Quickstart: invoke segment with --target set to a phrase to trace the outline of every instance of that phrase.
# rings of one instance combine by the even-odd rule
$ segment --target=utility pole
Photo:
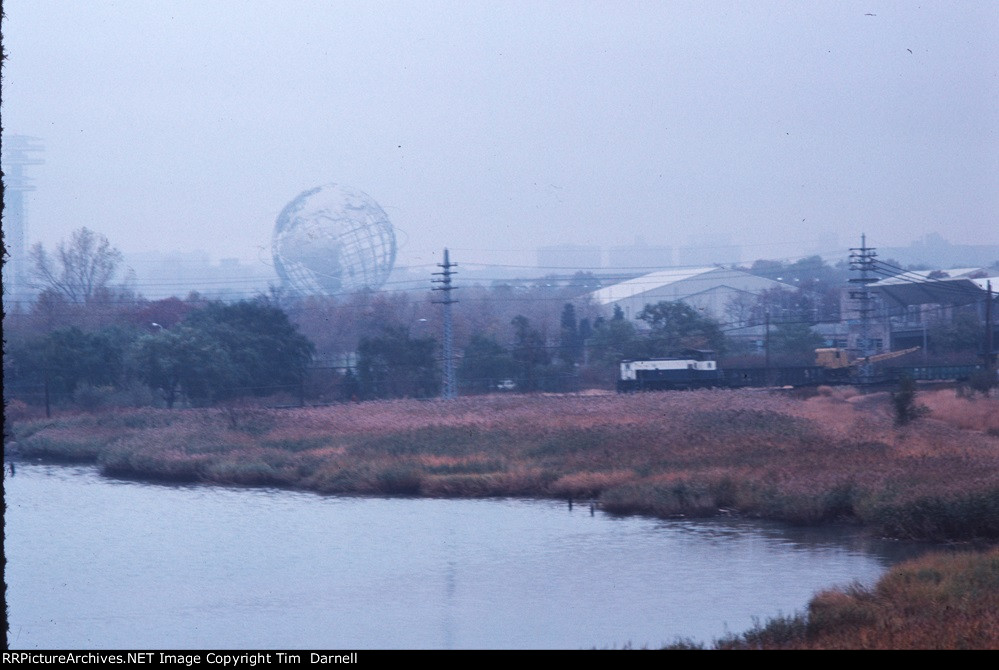
[[[996,384],[996,357],[994,354],[994,332],[992,311],[993,309],[993,298],[991,281],[987,281],[986,308],[985,312],[986,332],[986,369],[989,374],[990,382]]]
[[[440,285],[432,288],[436,291],[444,291],[443,298],[432,302],[444,305],[443,334],[443,378],[442,397],[447,399],[457,397],[457,387],[454,369],[452,320],[451,305],[458,302],[451,297],[451,291],[455,289],[451,284],[451,276],[457,272],[451,269],[457,265],[450,263],[448,249],[444,248],[444,262],[436,265],[442,268],[442,272],[432,273],[442,278],[431,281]]]
[[[860,322],[859,353],[862,358],[866,359],[873,353],[872,320],[874,310],[873,295],[867,286],[879,280],[873,276],[876,254],[875,249],[866,247],[866,234],[862,234],[862,244],[860,248],[850,248],[850,270],[860,272],[860,277],[851,277],[848,282],[858,285],[858,289],[849,291],[849,299],[857,301],[858,305],[857,309]],[[859,368],[861,384],[869,384],[872,380],[872,366],[865,359]]]
[[[50,388],[49,383],[49,370],[48,363],[46,360],[44,370],[44,378],[43,387],[45,408],[46,418],[51,418]]]
[[[767,385],[772,385],[771,372],[770,343],[770,311],[768,307],[766,311],[764,344],[765,354],[765,381]]]

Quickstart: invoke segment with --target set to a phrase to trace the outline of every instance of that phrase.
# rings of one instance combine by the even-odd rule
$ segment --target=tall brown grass
[[[327,493],[381,493],[439,496],[522,496],[592,498],[610,512],[703,516],[723,511],[803,523],[846,521],[865,524],[886,535],[938,539],[999,537],[999,435],[991,434],[999,400],[955,398],[953,393],[920,393],[932,414],[903,427],[895,427],[887,394],[859,394],[829,388],[806,400],[755,391],[710,391],[588,396],[483,396],[445,401],[398,400],[306,409],[138,410],[14,422],[13,435],[22,454],[98,461],[108,474],[229,484],[287,486]]]
[[[986,432],[999,436],[999,396],[981,396],[959,397],[951,390],[937,390],[920,394],[920,401],[930,409],[933,417],[963,429]]]
[[[871,589],[857,585],[821,592],[812,599],[805,614],[775,618],[743,634],[716,642],[715,647],[725,649],[878,649],[887,650],[930,649],[999,649],[999,548],[992,551],[929,555],[895,566]]]

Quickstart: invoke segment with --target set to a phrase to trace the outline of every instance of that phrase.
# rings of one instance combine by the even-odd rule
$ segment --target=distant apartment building
[[[673,248],[666,246],[649,245],[641,238],[637,238],[633,245],[611,247],[608,252],[608,267],[617,270],[631,270],[648,271],[670,267],[674,265]]]
[[[277,276],[269,266],[261,262],[249,263],[233,258],[224,258],[214,263],[207,251],[184,252],[175,251],[130,253],[125,255],[124,264],[133,271],[133,286],[136,292],[149,299],[160,299],[174,296],[183,298],[193,291],[207,297],[234,300],[249,298],[268,291],[270,286],[278,283]]]
[[[595,246],[566,244],[537,248],[537,263],[539,268],[558,270],[599,270],[602,266],[602,248]]]
[[[741,263],[741,247],[730,243],[728,240],[703,240],[705,241],[678,248],[675,257],[676,264],[682,266],[729,265]]]
[[[907,247],[878,247],[878,256],[885,259],[893,259],[907,266],[919,265],[931,267],[988,267],[999,263],[999,245],[993,244],[968,245],[952,244],[937,233],[931,233],[915,241]]]

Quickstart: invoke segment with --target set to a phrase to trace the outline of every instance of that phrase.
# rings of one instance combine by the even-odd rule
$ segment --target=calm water
[[[155,485],[102,478],[93,468],[19,464],[16,476],[5,478],[7,581],[11,648],[579,648],[659,645],[681,636],[705,641],[750,627],[754,618],[801,610],[816,590],[857,580],[871,584],[904,548],[841,533],[804,532],[750,522],[688,522],[592,515],[586,506],[533,501],[330,497],[277,490]]]

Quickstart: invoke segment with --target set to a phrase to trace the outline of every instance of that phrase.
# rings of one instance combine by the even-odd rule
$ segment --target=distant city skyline
[[[234,257],[214,257],[209,250],[185,251],[124,252],[123,267],[134,272],[130,285],[147,298],[158,299],[170,296],[184,297],[191,289],[210,296],[247,297],[268,291],[271,286],[280,286],[280,279],[266,262],[247,262]],[[754,260],[781,260],[770,258],[743,258],[741,263],[699,262],[683,262],[685,251],[683,246],[671,251],[668,262],[658,262],[667,257],[657,256],[658,249],[645,247],[618,247],[610,248],[569,246],[569,261],[575,258],[572,252],[589,253],[600,252],[601,264],[558,262],[559,247],[537,248],[537,263],[521,266],[506,264],[493,266],[462,262],[456,284],[473,284],[488,280],[571,274],[576,271],[610,272],[639,274],[659,268],[730,265],[750,266]],[[950,245],[942,236],[931,234],[904,247],[886,247],[876,250],[880,259],[897,261],[905,265],[928,265],[936,270],[960,267],[987,267],[999,260],[999,245]],[[431,268],[401,266],[392,276],[383,291],[430,289]],[[622,261],[630,258],[630,262],[610,263],[615,253],[622,254],[630,249],[649,250],[654,253],[644,257],[622,256]],[[827,262],[848,261],[848,250],[844,249],[836,254],[824,257]],[[935,256],[939,262],[928,261]]]
[[[10,0],[4,3],[4,132],[41,138],[45,163],[29,168],[37,190],[24,195],[29,243],[56,244],[82,225],[104,234],[123,252],[210,250],[213,256],[267,264],[274,222],[282,208],[301,191],[331,181],[364,191],[383,207],[399,235],[399,266],[433,267],[446,245],[457,262],[532,266],[539,248],[562,244],[626,248],[640,237],[652,248],[741,248],[739,260],[792,258],[853,247],[863,232],[874,247],[903,247],[937,230],[955,245],[999,244],[999,15],[992,1],[750,2],[624,2],[398,0],[383,2],[296,0],[279,6],[254,0],[168,3],[60,2],[53,0]]]

